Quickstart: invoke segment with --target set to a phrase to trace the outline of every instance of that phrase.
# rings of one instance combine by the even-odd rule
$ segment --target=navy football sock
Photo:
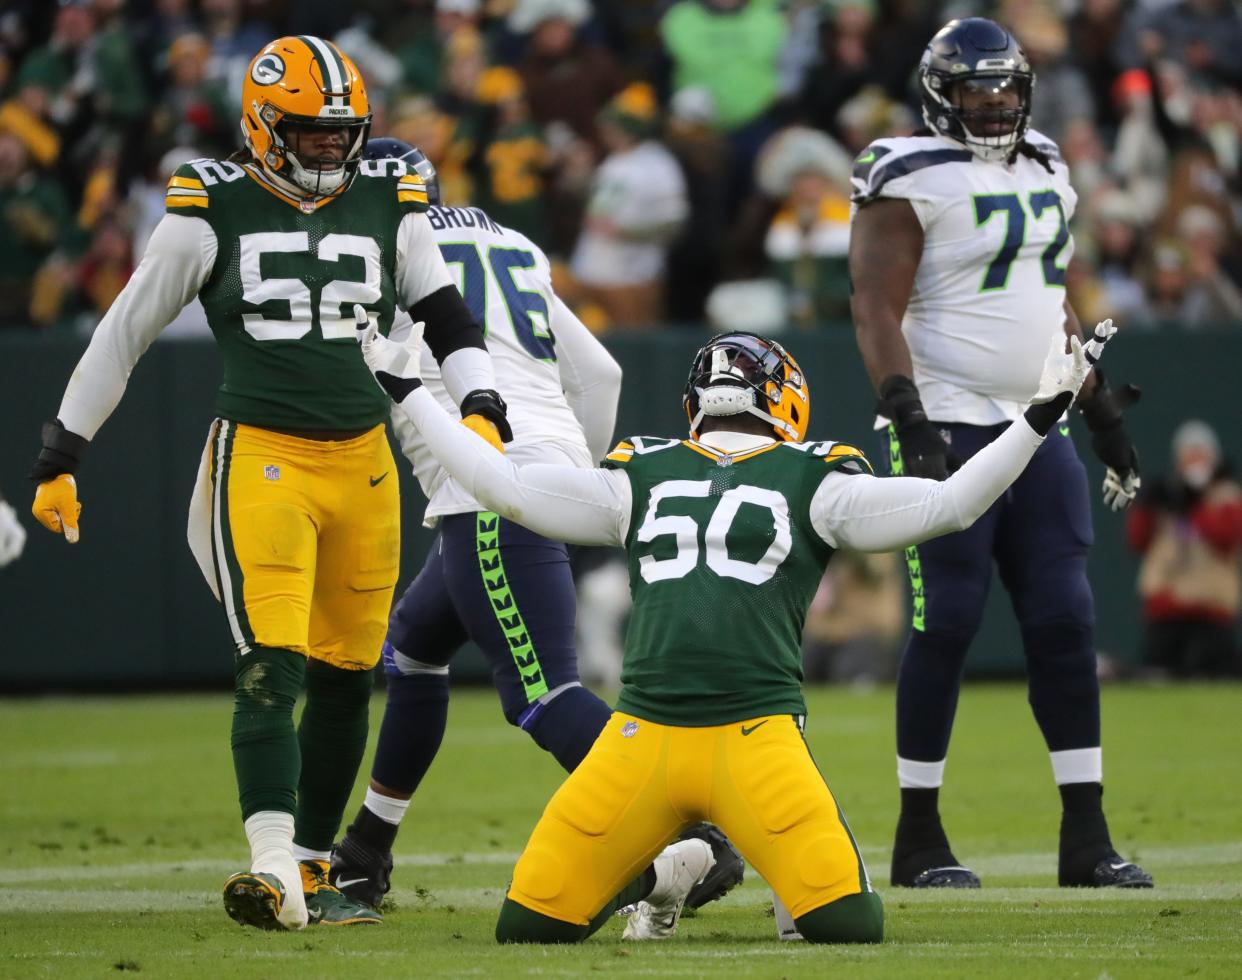
[[[576,685],[564,690],[550,701],[533,703],[519,716],[517,723],[542,748],[549,752],[567,771],[572,772],[586,755],[610,718],[611,710],[607,704],[587,689]]]
[[[385,787],[412,795],[429,769],[441,745],[446,727],[449,697],[449,679],[447,673],[420,673],[406,675],[387,675],[387,700],[371,773],[372,780]]]

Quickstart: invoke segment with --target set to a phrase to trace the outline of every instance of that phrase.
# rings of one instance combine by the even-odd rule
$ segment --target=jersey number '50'
[[[707,568],[719,576],[737,579],[756,585],[770,580],[790,552],[792,544],[789,508],[785,496],[774,490],[742,484],[722,493],[702,534]],[[695,569],[700,557],[699,526],[690,515],[656,516],[661,502],[678,498],[706,498],[711,494],[712,480],[669,480],[652,487],[645,517],[636,534],[636,542],[648,544],[663,536],[672,536],[676,552],[671,558],[657,558],[647,553],[639,559],[640,574],[647,583],[682,578]],[[743,504],[755,505],[769,512],[775,533],[762,556],[752,562],[730,556],[727,538]]]

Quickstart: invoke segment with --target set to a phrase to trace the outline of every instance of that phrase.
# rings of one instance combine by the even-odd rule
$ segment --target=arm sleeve
[[[430,451],[457,482],[485,507],[544,536],[571,543],[621,546],[628,528],[631,500],[629,478],[620,471],[542,464],[518,467],[478,436],[448,416],[424,385],[410,394],[400,405],[424,438]]]
[[[413,320],[426,322],[424,338],[440,366],[445,388],[458,405],[471,392],[481,389],[496,390],[495,378],[480,326],[475,323],[448,272],[426,216],[421,213],[407,213],[399,225],[397,240],[397,287],[399,304],[408,310]]]
[[[194,297],[210,275],[216,257],[217,241],[209,224],[202,219],[168,213],[153,231],[141,262],[96,329],[67,386],[57,417],[68,431],[91,440],[120,401],[134,365],[158,335]]]
[[[940,535],[970,527],[1020,474],[1044,440],[1021,418],[944,482],[906,477],[878,478],[863,474],[828,473],[812,498],[810,513],[814,528],[829,545],[859,551],[887,551],[910,546]]]
[[[581,425],[593,460],[602,460],[611,446],[622,382],[622,369],[605,348],[558,297],[553,297],[552,332],[556,339],[557,359],[562,386],[571,409]]]

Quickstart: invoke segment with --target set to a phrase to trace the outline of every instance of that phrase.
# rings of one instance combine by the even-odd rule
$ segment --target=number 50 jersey
[[[801,638],[805,617],[833,550],[812,524],[811,503],[826,476],[835,469],[870,473],[870,467],[856,448],[830,442],[800,443],[777,442],[732,456],[699,441],[635,437],[616,445],[603,466],[624,471],[630,483],[632,507],[625,541],[634,606],[626,637],[621,691],[616,709],[666,725],[711,726],[777,713],[803,714]]]
[[[876,140],[856,159],[852,179],[855,211],[880,197],[908,200],[923,229],[925,245],[901,328],[913,359],[914,374],[928,417],[936,421],[987,425],[1016,419],[1037,389],[1041,367],[1052,335],[1064,328],[1065,279],[1074,244],[1067,225],[1078,201],[1056,146],[1045,136],[1030,130],[1026,140],[1047,157],[1051,171],[1038,160],[1018,153],[1012,163],[982,161],[956,142],[937,135]]]

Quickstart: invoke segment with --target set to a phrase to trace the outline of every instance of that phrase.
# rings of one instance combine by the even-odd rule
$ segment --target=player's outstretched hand
[[[22,553],[26,539],[26,532],[19,521],[15,510],[7,501],[0,500],[0,567],[7,565],[18,558]]]
[[[1095,364],[1100,359],[1105,345],[1115,332],[1112,320],[1106,320],[1099,324],[1092,339],[1085,344],[1076,336],[1070,337],[1067,354],[1064,335],[1058,332],[1051,340],[1042,370],[1038,389],[1025,413],[1026,420],[1038,434],[1046,435],[1070,406]]]
[[[422,384],[419,372],[424,322],[415,323],[404,343],[393,342],[379,333],[378,325],[361,305],[354,305],[354,311],[357,336],[365,363],[381,387],[395,402],[400,403]]]
[[[66,472],[38,484],[31,512],[43,526],[54,533],[63,533],[66,541],[72,544],[79,540],[78,520],[82,509],[77,497],[76,482],[73,476]]]
[[[1094,335],[1085,345],[1075,335],[1069,340],[1070,351],[1066,354],[1064,334],[1057,333],[1052,339],[1045,361],[1038,390],[1030,402],[1035,405],[1048,403],[1059,398],[1064,402],[1064,395],[1068,393],[1071,400],[1075,397],[1093,368],[1103,354],[1104,346],[1117,330],[1109,318],[1097,325]]]

